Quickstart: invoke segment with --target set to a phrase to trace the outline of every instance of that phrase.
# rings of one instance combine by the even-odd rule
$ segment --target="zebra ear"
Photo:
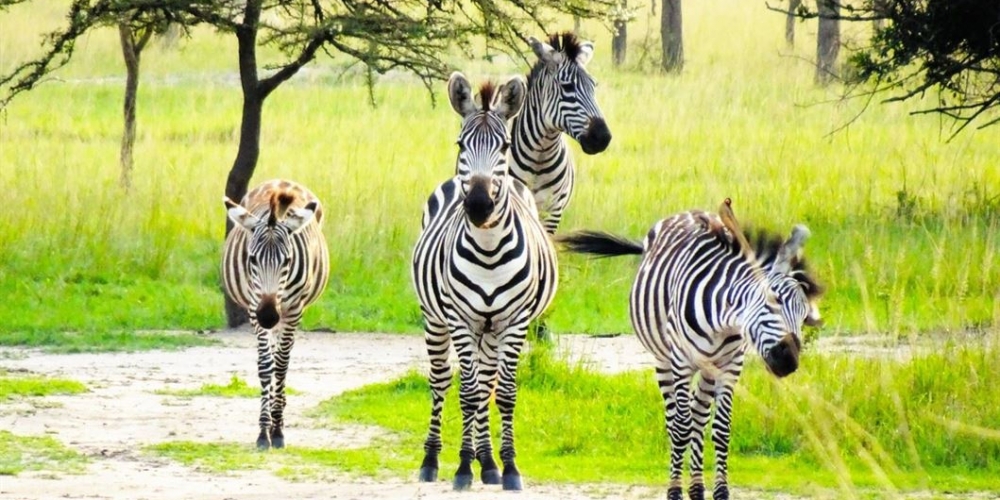
[[[528,41],[533,51],[541,62],[551,64],[555,62],[555,57],[556,51],[552,46],[533,37],[529,37]]]
[[[252,230],[262,221],[258,218],[248,211],[241,205],[235,203],[227,197],[223,197],[223,202],[227,210],[228,217],[238,226],[240,226],[248,230]]]
[[[497,114],[506,119],[514,118],[522,109],[525,101],[526,93],[526,84],[522,76],[518,75],[513,77],[506,83],[501,86],[499,94],[499,102],[494,109],[496,110]]]
[[[473,97],[471,85],[466,77],[461,72],[453,72],[449,79],[448,86],[449,99],[453,108],[460,116],[465,117],[477,110]]]
[[[292,233],[298,232],[306,226],[313,218],[318,208],[318,203],[315,201],[310,201],[304,208],[298,209],[293,209],[289,210],[285,218],[281,223]]]
[[[593,42],[583,42],[579,44],[579,51],[576,57],[575,61],[579,66],[584,67],[589,63],[593,56],[595,48]]]
[[[788,240],[781,247],[773,267],[774,271],[784,275],[789,274],[792,268],[793,263],[804,244],[805,241],[811,234],[808,228],[804,225],[799,224],[794,227]]]

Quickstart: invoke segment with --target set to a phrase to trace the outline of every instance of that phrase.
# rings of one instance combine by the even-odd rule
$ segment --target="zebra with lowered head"
[[[751,234],[752,245],[740,228],[726,198],[718,215],[696,210],[677,214],[655,224],[641,244],[604,233],[583,230],[557,239],[572,252],[610,256],[641,254],[642,258],[629,301],[631,321],[641,343],[656,359],[656,376],[664,403],[666,423],[671,443],[669,500],[682,499],[682,465],[687,445],[691,447],[691,483],[688,489],[690,499],[704,499],[703,460],[704,431],[714,401],[715,414],[712,426],[712,438],[716,452],[715,499],[728,499],[727,463],[733,392],[742,370],[745,351],[749,345],[763,358],[766,368],[779,378],[797,371],[802,326],[820,324],[817,301],[822,291],[799,253],[810,231],[803,225],[795,226],[788,241],[765,233]],[[699,375],[695,389],[691,391],[695,375]]]
[[[595,52],[593,43],[581,40],[571,33],[551,35],[547,43],[531,37],[528,41],[538,59],[530,71],[527,81],[527,97],[524,109],[512,124],[511,174],[530,188],[541,213],[546,230],[551,234],[555,233],[573,191],[575,178],[573,158],[562,133],[566,133],[580,144],[584,153],[591,155],[603,152],[611,142],[611,134],[596,100],[595,81],[585,68]]]
[[[540,315],[552,301],[557,285],[556,252],[538,216],[531,192],[509,173],[507,158],[509,145],[508,120],[521,110],[525,94],[525,82],[517,76],[498,88],[488,83],[479,88],[477,103],[468,80],[458,72],[449,79],[448,92],[453,109],[463,118],[458,140],[457,174],[434,191],[425,205],[421,230],[412,258],[412,275],[424,320],[425,338],[430,363],[429,380],[432,392],[431,416],[420,473],[420,481],[435,481],[438,473],[438,456],[441,450],[441,412],[452,377],[449,354],[453,345],[460,365],[460,405],[462,413],[462,435],[459,465],[452,484],[457,491],[469,488],[473,480],[472,459],[479,460],[484,484],[502,484],[505,490],[522,490],[521,477],[515,463],[513,420],[516,397],[515,373],[529,322]],[[503,471],[501,475],[493,455],[489,421],[490,394],[494,393],[502,424],[500,455]]]
[[[226,240],[222,268],[226,293],[238,304],[247,310],[257,341],[258,372],[261,388],[260,432],[256,444],[259,449],[284,447],[283,416],[285,405],[285,382],[294,336],[305,308],[319,297],[327,284],[329,272],[329,259],[326,242],[321,227],[323,212],[318,198],[305,187],[287,180],[271,180],[248,192],[239,205],[224,197],[228,215],[235,225]]]

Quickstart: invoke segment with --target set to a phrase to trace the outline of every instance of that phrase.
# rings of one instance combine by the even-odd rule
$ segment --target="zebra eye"
[[[575,88],[575,85],[571,82],[560,82],[560,86],[561,86],[563,92],[570,93],[574,92]]]
[[[456,144],[458,147],[460,152],[463,151],[465,151],[466,147],[461,141],[457,141]]]
[[[258,260],[256,256],[251,254],[248,258],[249,264],[253,266],[257,266],[258,264]]]
[[[508,152],[510,145],[510,141],[506,141],[501,145],[500,149],[501,153],[507,154],[506,153]]]

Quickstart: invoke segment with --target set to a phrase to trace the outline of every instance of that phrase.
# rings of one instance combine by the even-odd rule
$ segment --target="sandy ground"
[[[259,401],[254,398],[182,398],[154,393],[158,390],[195,389],[208,382],[226,384],[234,374],[252,383],[256,381],[255,342],[247,330],[236,330],[210,334],[224,342],[222,346],[192,348],[181,351],[59,355],[24,349],[0,348],[0,369],[68,378],[84,382],[91,390],[81,395],[14,400],[0,405],[0,428],[21,435],[50,435],[93,459],[84,474],[23,473],[17,476],[0,476],[1,499],[186,499],[325,498],[348,499],[480,499],[505,495],[497,488],[475,484],[471,492],[452,493],[447,475],[435,484],[422,484],[414,480],[372,480],[346,476],[337,480],[289,481],[265,471],[209,474],[140,452],[144,445],[176,440],[216,442],[255,441],[257,430],[255,424]],[[338,334],[307,332],[299,335],[293,351],[288,384],[302,393],[291,397],[287,410],[286,439],[290,444],[322,448],[365,446],[379,430],[362,426],[317,427],[303,413],[331,396],[372,383],[390,380],[425,364],[422,337],[378,334]],[[558,337],[559,348],[570,358],[609,372],[652,366],[649,358],[633,335],[604,338],[570,335]],[[523,498],[562,499],[663,498],[666,489],[613,484],[577,485],[533,484],[526,470],[525,491],[518,495]],[[737,498],[794,498],[770,493],[735,491]],[[854,341],[845,350],[854,349]]]

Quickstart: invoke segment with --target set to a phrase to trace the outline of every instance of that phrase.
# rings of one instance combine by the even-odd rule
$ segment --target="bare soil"
[[[58,355],[30,349],[0,348],[0,369],[67,378],[84,382],[91,390],[80,395],[22,399],[0,405],[0,427],[17,435],[49,435],[92,459],[84,474],[54,474],[50,472],[27,472],[14,476],[0,476],[0,499],[198,499],[312,498],[361,499],[463,499],[494,498],[504,493],[497,488],[474,484],[472,492],[453,493],[447,480],[426,484],[411,480],[360,479],[331,472],[330,479],[288,481],[268,471],[210,474],[142,452],[145,445],[177,440],[213,442],[254,442],[259,401],[255,398],[186,398],[157,394],[157,390],[196,389],[209,382],[225,385],[234,374],[254,384],[257,379],[254,337],[245,329],[211,334],[224,343],[220,346],[190,348],[180,351]],[[422,370],[426,360],[421,336],[304,332],[297,337],[287,383],[301,393],[288,398],[286,438],[290,444],[321,448],[364,446],[381,431],[376,428],[349,425],[322,429],[303,414],[327,398],[368,384],[391,380],[414,368]],[[565,334],[557,343],[569,359],[582,361],[598,369],[611,372],[650,366],[650,359],[633,336],[601,338]],[[665,489],[615,484],[564,485],[533,483],[527,473],[523,498],[595,499],[664,497]],[[787,496],[736,490],[736,498],[794,498]]]

